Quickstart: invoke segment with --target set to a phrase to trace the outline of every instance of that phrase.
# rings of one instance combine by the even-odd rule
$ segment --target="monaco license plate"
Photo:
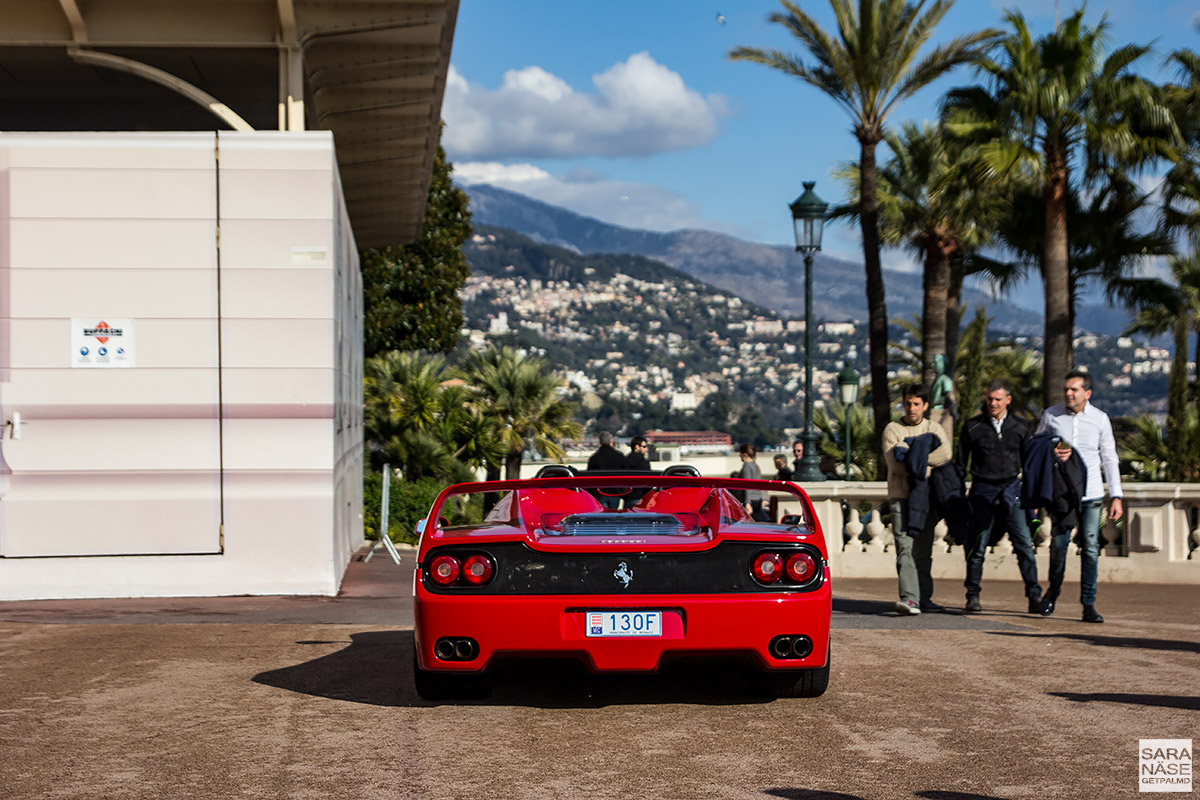
[[[585,613],[586,637],[620,637],[637,636],[658,637],[662,636],[662,611],[590,611]]]

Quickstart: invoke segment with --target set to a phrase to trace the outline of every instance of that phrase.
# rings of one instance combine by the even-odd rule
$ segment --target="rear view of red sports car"
[[[432,700],[483,691],[488,670],[504,657],[573,657],[597,672],[653,672],[665,658],[739,656],[750,662],[764,690],[774,696],[816,697],[825,691],[829,678],[831,593],[825,541],[808,496],[792,483],[701,477],[689,468],[621,476],[590,474],[555,466],[533,479],[458,484],[441,492],[423,525],[415,576],[415,678],[418,694]],[[802,514],[791,525],[753,522],[733,492],[748,489],[787,492],[798,498]],[[472,517],[480,521],[450,523]]]

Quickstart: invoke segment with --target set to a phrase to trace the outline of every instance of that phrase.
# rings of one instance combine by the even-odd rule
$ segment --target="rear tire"
[[[827,689],[830,675],[831,648],[827,648],[826,664],[822,667],[800,670],[776,671],[768,672],[764,677],[764,688],[769,697],[810,698],[822,696]]]
[[[490,687],[485,675],[479,674],[446,673],[421,669],[414,652],[413,665],[414,684],[417,694],[423,699],[432,701],[466,699],[481,699],[490,695]]]

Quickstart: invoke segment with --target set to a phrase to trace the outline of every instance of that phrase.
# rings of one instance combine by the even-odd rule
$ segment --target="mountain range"
[[[681,230],[664,233],[616,226],[488,184],[475,184],[464,187],[470,198],[475,223],[512,229],[537,241],[585,254],[606,253],[637,255],[660,261],[685,273],[787,317],[804,316],[804,271],[802,257],[790,247],[749,242],[729,235],[703,230]],[[814,315],[828,321],[867,320],[863,265],[817,253],[813,264]],[[985,305],[995,330],[1016,334],[1041,336],[1042,315],[974,288],[964,287],[963,305]],[[921,314],[922,288],[919,274],[885,269],[884,276],[889,318],[898,319]],[[1077,309],[1078,328],[1107,335],[1117,335],[1129,321],[1128,313],[1093,304],[1081,304]]]

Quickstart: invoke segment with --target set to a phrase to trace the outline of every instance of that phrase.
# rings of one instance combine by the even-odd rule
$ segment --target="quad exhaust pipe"
[[[479,644],[473,639],[468,637],[444,637],[436,641],[434,648],[434,654],[439,660],[448,661],[471,661],[479,655]]]
[[[813,650],[813,644],[810,638],[804,635],[780,635],[771,639],[767,650],[771,656],[777,659],[799,659],[807,657]]]

